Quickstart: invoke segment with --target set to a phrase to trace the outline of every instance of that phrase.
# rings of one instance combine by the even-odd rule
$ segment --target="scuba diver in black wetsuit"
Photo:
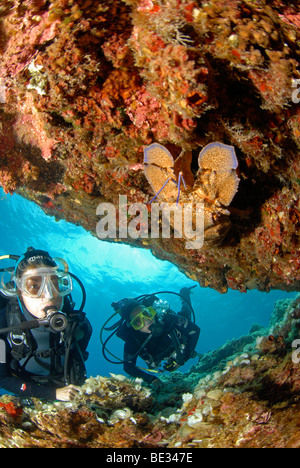
[[[190,295],[191,288],[183,288],[180,292],[182,303],[181,311],[177,314],[169,310],[168,302],[157,299],[160,293],[141,296],[135,299],[124,299],[112,305],[121,316],[121,321],[105,330],[112,330],[118,324],[118,329],[114,332],[120,338],[125,341],[123,365],[126,373],[133,377],[138,377],[149,383],[159,387],[162,383],[156,376],[146,371],[154,372],[164,360],[164,369],[171,372],[177,369],[197,354],[195,350],[201,329],[191,320],[193,310],[191,306]],[[146,362],[148,369],[142,369],[136,365],[138,356]],[[120,363],[112,361],[106,357],[106,344],[111,335],[103,345],[103,355],[109,362]]]
[[[44,398],[51,400],[70,401],[78,392],[78,386],[84,383],[86,376],[85,362],[88,356],[86,349],[92,333],[92,328],[83,311],[85,303],[85,291],[81,282],[76,276],[68,272],[68,264],[63,259],[54,259],[45,251],[28,248],[26,253],[21,257],[12,255],[2,256],[0,259],[8,259],[17,260],[16,266],[0,269],[3,273],[0,290],[0,386],[11,393],[19,395],[25,398],[31,397]],[[72,277],[79,285],[84,296],[79,310],[74,310],[75,304],[72,300],[71,292],[73,288]],[[9,272],[9,281],[4,281],[4,276]]]

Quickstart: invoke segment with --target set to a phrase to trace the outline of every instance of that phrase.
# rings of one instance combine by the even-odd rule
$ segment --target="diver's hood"
[[[52,267],[56,267],[57,265],[48,252],[42,250],[30,249],[31,250],[27,250],[25,254],[21,257],[17,265],[16,264],[16,269],[21,267],[23,263],[29,265],[37,261],[42,263],[46,266]]]
[[[130,299],[127,304],[124,305],[121,310],[121,315],[124,320],[129,321],[130,319],[130,315],[134,309],[140,306],[141,306],[141,302],[137,301],[139,300]]]

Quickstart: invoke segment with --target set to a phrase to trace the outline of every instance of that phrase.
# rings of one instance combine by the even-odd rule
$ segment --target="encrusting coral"
[[[205,241],[203,249],[185,249],[185,239],[122,239],[128,243],[151,249],[155,255],[172,261],[189,276],[201,284],[225,293],[229,287],[244,292],[254,287],[266,292],[272,288],[298,290],[300,283],[299,241],[299,185],[300,175],[299,152],[300,121],[299,110],[299,14],[294,2],[288,5],[281,0],[235,0],[225,3],[221,0],[206,2],[183,0],[105,0],[99,3],[85,0],[12,0],[0,2],[0,94],[0,183],[6,193],[17,192],[33,200],[50,215],[78,224],[95,234],[98,220],[96,210],[99,203],[108,202],[118,207],[118,195],[128,195],[128,204],[149,202],[154,196],[143,171],[143,150],[156,143],[168,149],[174,160],[175,182],[181,171],[187,187],[197,187],[199,197],[207,201]],[[212,142],[219,142],[235,149],[239,166],[227,174],[202,170],[199,175],[198,152]],[[176,201],[178,194],[177,186],[170,181],[164,190],[171,190]],[[184,185],[181,179],[180,203],[184,203]],[[222,207],[210,202],[221,199]],[[238,181],[238,190],[232,200]]]
[[[13,396],[5,395],[0,398],[0,447],[41,448],[46,447],[71,448],[224,448],[300,448],[299,408],[300,374],[299,370],[300,348],[292,353],[294,340],[299,337],[299,296],[294,299],[277,302],[268,328],[253,326],[250,335],[244,339],[234,340],[219,350],[214,351],[216,360],[212,360],[212,354],[205,356],[186,375],[178,372],[162,376],[164,387],[161,391],[147,388],[140,379],[129,379],[123,375],[112,374],[108,377],[90,377],[81,388],[80,394],[72,402],[50,402],[33,399],[27,402]],[[262,344],[265,340],[269,345]]]

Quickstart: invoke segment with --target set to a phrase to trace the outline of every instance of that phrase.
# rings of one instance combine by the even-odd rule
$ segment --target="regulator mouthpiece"
[[[68,319],[66,315],[62,312],[58,311],[54,308],[48,308],[46,312],[47,314],[46,318],[41,320],[40,323],[47,327],[49,327],[52,331],[57,332],[61,332],[65,330],[68,324]]]

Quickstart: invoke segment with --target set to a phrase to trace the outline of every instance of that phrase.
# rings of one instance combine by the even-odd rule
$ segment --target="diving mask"
[[[149,323],[155,318],[156,314],[156,312],[153,307],[147,307],[149,308],[144,308],[130,321],[130,325],[136,330],[140,330],[142,328],[148,323]]]
[[[25,295],[32,298],[48,297],[61,296],[65,296],[71,293],[72,289],[72,280],[70,275],[63,271],[50,267],[43,267],[41,268],[29,269],[19,278],[17,277],[13,277],[14,280],[18,289]]]

